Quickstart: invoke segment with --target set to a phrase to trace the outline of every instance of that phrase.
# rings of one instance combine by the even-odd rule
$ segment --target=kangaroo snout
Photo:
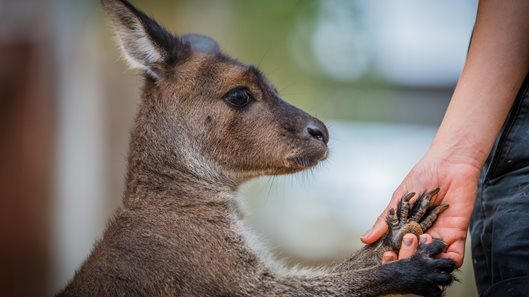
[[[304,132],[311,138],[320,142],[326,145],[327,144],[329,140],[329,136],[328,131],[326,127],[321,121],[317,120],[313,120],[307,125]]]
[[[279,98],[273,110],[274,117],[279,118],[279,130],[280,132],[274,142],[274,150],[282,152],[281,154],[286,157],[286,164],[279,167],[271,174],[288,174],[304,170],[314,166],[327,158],[329,151],[327,144],[329,140],[329,134],[327,128],[323,122],[300,109],[291,105]]]

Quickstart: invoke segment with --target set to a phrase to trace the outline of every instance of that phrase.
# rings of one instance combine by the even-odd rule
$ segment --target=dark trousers
[[[525,80],[487,162],[483,169],[478,189],[477,198],[470,226],[473,265],[478,291],[481,297],[497,296],[506,297],[520,297],[529,296],[529,74]]]

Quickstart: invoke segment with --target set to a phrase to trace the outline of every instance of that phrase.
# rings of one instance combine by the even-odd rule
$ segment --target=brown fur
[[[133,66],[146,72],[143,97],[131,136],[126,189],[123,206],[116,214],[89,257],[59,296],[375,296],[391,293],[415,293],[437,297],[441,290],[437,286],[450,283],[452,266],[429,257],[439,251],[428,252],[427,247],[411,259],[380,266],[379,260],[382,253],[391,245],[383,240],[356,253],[348,261],[324,270],[287,270],[256,249],[232,197],[241,183],[258,176],[292,173],[311,167],[327,157],[328,131],[322,122],[283,101],[274,87],[255,67],[243,64],[219,52],[215,42],[204,36],[194,35],[174,36],[123,0],[103,0],[103,6],[116,31],[125,54]],[[226,102],[226,96],[237,87],[245,87],[252,96],[251,102],[243,108],[235,108]],[[442,280],[432,281],[427,275],[449,277]],[[450,266],[443,270],[441,264]]]

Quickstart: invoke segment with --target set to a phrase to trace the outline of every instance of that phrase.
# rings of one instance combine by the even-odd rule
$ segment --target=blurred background
[[[463,64],[476,12],[477,0],[460,1],[388,0],[286,0],[134,0],[133,2],[176,33],[199,32],[216,38],[227,53],[245,62],[258,65],[276,85],[285,99],[326,121],[331,131],[331,158],[316,169],[292,176],[261,179],[244,186],[240,198],[256,230],[267,237],[272,249],[293,262],[320,264],[361,246],[358,237],[369,228],[401,180],[426,150],[441,120]],[[0,0],[0,296],[51,296],[71,278],[103,231],[107,220],[121,204],[129,131],[139,98],[140,76],[128,70],[120,58],[98,1],[64,0]],[[468,256],[458,276],[462,282],[452,287],[446,296],[476,296],[470,260]]]

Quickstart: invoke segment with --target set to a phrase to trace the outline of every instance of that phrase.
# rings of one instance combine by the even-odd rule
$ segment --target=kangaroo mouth
[[[280,170],[282,174],[294,173],[305,170],[311,168],[315,166],[328,157],[329,151],[327,147],[323,148],[325,149],[312,150],[300,153],[293,156],[287,158],[287,163],[288,165],[284,167]]]

